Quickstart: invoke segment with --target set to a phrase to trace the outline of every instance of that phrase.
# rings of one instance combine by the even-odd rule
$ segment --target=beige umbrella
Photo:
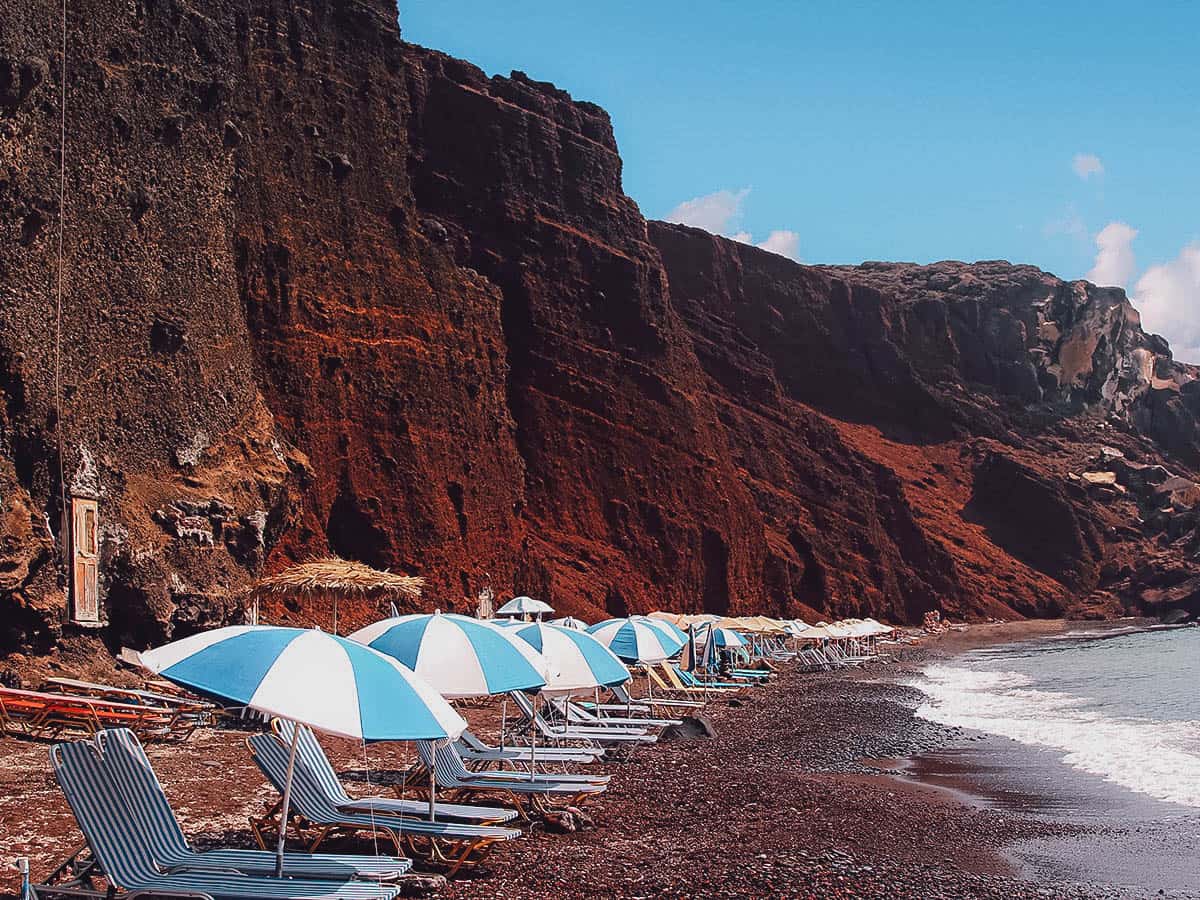
[[[333,608],[333,634],[338,632],[337,604],[340,597],[382,600],[404,597],[416,598],[421,596],[424,581],[422,577],[395,574],[385,570],[378,570],[360,563],[335,557],[309,560],[262,579],[251,592],[254,602],[254,618],[257,625],[258,604],[262,597],[293,597],[310,600],[331,599]]]

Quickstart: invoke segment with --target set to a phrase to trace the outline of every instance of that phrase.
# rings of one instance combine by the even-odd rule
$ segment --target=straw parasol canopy
[[[312,559],[260,580],[251,593],[254,600],[257,620],[257,606],[260,599],[266,597],[294,597],[300,599],[331,599],[333,604],[333,632],[337,634],[337,604],[340,597],[377,600],[420,597],[425,582],[423,577],[396,574],[385,570],[378,570],[364,564],[335,557]]]

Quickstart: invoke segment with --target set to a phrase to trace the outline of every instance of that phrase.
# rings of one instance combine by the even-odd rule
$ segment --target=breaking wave
[[[1118,717],[1106,713],[1093,698],[1039,688],[1031,675],[1012,671],[993,671],[943,664],[927,667],[921,679],[910,683],[927,695],[916,714],[936,723],[973,729],[1003,736],[1027,745],[1059,751],[1066,764],[1137,792],[1161,800],[1200,808],[1200,721]]]

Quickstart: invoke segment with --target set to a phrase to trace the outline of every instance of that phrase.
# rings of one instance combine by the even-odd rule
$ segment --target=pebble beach
[[[610,789],[588,806],[576,832],[560,833],[547,823],[534,822],[523,839],[497,847],[482,870],[454,877],[441,895],[458,898],[547,898],[574,895],[637,897],[1042,897],[1097,898],[1142,896],[1112,885],[1024,880],[1004,850],[1017,842],[1069,838],[1087,842],[1086,828],[1040,816],[1004,814],[899,772],[903,760],[972,739],[972,735],[914,717],[918,692],[899,683],[927,662],[978,644],[1011,638],[1018,626],[980,627],[894,650],[891,659],[847,672],[812,674],[784,668],[770,684],[713,700],[701,711],[715,735],[660,743],[603,763],[613,777]],[[148,752],[189,835],[198,846],[249,846],[248,819],[274,797],[244,750],[244,732],[204,730],[184,744],[153,744]],[[7,737],[0,741],[0,857],[30,856],[35,875],[43,874],[80,841],[71,816],[48,771],[46,745]],[[410,762],[403,746],[370,746],[329,739],[325,743],[351,794],[378,792]],[[499,703],[467,707],[463,712],[484,735],[499,730]],[[369,840],[342,846],[367,853]],[[1047,632],[1056,626],[1039,623],[1023,630]]]

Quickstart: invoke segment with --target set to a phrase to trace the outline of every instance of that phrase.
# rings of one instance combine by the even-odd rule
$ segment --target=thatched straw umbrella
[[[418,576],[399,575],[335,557],[308,560],[260,580],[251,593],[254,600],[256,623],[259,600],[267,596],[306,599],[331,599],[333,606],[333,633],[337,633],[337,605],[340,597],[348,597],[379,600],[421,596],[424,579]]]

